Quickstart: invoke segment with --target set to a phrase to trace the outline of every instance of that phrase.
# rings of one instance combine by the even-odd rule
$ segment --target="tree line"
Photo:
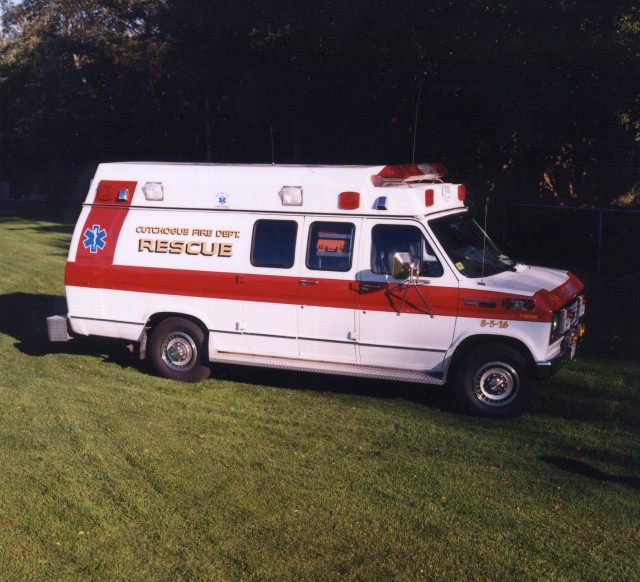
[[[121,160],[185,161],[189,162],[387,164],[426,161],[444,163],[474,193],[507,201],[599,206],[640,200],[640,60],[640,8],[632,0],[404,0],[330,0],[309,3],[285,0],[0,0],[0,177],[15,184],[38,185],[50,196],[64,197],[84,188],[97,162]]]

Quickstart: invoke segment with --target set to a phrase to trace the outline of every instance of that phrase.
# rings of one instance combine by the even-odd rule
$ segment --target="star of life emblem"
[[[104,249],[106,245],[107,232],[98,225],[94,225],[91,229],[87,228],[84,233],[84,237],[83,244],[84,248],[89,249],[91,253],[96,253],[100,250]]]
[[[229,208],[229,196],[225,193],[221,192],[217,194],[216,195],[216,205],[215,203],[216,208]]]

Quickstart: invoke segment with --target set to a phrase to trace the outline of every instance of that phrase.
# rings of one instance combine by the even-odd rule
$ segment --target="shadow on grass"
[[[600,356],[590,356],[581,353],[578,360],[570,363],[554,377],[539,384],[534,411],[538,415],[563,421],[579,421],[596,423],[602,426],[634,429],[640,424],[640,385],[637,380],[638,365],[631,360],[626,361],[604,358]]]
[[[126,342],[101,338],[84,337],[65,342],[48,342],[46,318],[52,315],[66,314],[67,310],[65,297],[22,293],[15,293],[0,296],[0,331],[16,340],[16,348],[26,355],[38,357],[53,353],[100,356],[106,362],[114,363],[124,368],[133,367],[149,372],[148,362],[142,363],[137,359],[137,355],[126,348]],[[302,389],[324,392],[358,395],[388,399],[401,398],[424,405],[453,412],[455,408],[447,388],[401,382],[381,381],[359,378],[230,365],[214,365],[212,369],[212,378],[222,380],[290,389]]]
[[[212,377],[223,380],[249,384],[253,384],[295,390],[301,389],[319,392],[328,392],[338,394],[364,396],[383,399],[404,399],[411,402],[453,413],[459,413],[449,387],[403,382],[399,382],[317,373],[293,371],[221,364],[217,364],[212,367]]]
[[[570,385],[556,386],[542,384],[539,389],[536,401],[532,412],[539,416],[561,422],[566,421],[594,423],[603,427],[615,426],[632,429],[637,426],[640,415],[640,408],[635,398],[631,396],[618,395],[614,398],[607,398],[607,394],[584,394],[578,385]]]
[[[62,353],[100,357],[106,362],[116,364],[123,368],[135,368],[148,371],[148,364],[141,364],[136,355],[126,348],[127,342],[102,338],[84,337],[64,343],[50,343],[47,338],[46,317],[67,312],[66,299],[60,296],[20,293],[0,295],[0,331],[16,340],[15,348],[30,356],[42,356],[52,353]],[[385,399],[398,398],[452,413],[459,413],[449,387],[445,387],[332,375],[230,365],[214,365],[212,369],[212,378],[295,390],[302,389],[340,394],[359,395]],[[534,413],[557,418],[611,423],[613,421],[621,425],[634,426],[640,416],[636,391],[626,391],[613,398],[608,394],[602,397],[584,392],[583,386],[561,382],[556,383],[553,379],[540,385]]]
[[[552,465],[561,470],[585,477],[591,479],[627,485],[640,491],[640,478],[632,476],[618,475],[613,475],[600,470],[587,463],[576,460],[553,456],[543,456],[539,458],[546,463]]]
[[[21,352],[29,356],[39,357],[53,353],[64,353],[76,355],[94,355],[101,356],[105,362],[115,363],[122,367],[131,367],[136,365],[136,360],[131,351],[127,350],[125,342],[90,337],[66,342],[48,342],[46,318],[52,315],[67,314],[66,298],[60,296],[31,294],[19,292],[0,296],[0,331],[16,340],[15,347]]]
[[[29,234],[34,231],[38,234],[51,235],[66,235],[60,236],[48,237],[48,246],[53,247],[61,251],[66,258],[69,248],[69,243],[74,227],[74,223],[67,222],[51,216],[47,217],[43,216],[40,220],[48,222],[46,224],[33,222],[36,218],[32,216],[23,218],[19,216],[9,216],[5,217],[0,217],[0,224],[5,232],[25,233]]]

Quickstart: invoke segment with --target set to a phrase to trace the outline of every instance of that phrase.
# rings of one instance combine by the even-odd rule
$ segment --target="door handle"
[[[366,291],[378,290],[383,289],[384,285],[383,284],[375,283],[362,283],[361,286],[361,290]]]
[[[301,279],[300,281],[299,279],[299,284],[304,286],[311,285],[315,285],[319,283],[319,281],[317,280],[313,280]]]

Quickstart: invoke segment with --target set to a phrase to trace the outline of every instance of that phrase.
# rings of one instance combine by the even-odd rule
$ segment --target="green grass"
[[[535,410],[517,420],[498,422],[462,416],[449,407],[445,389],[227,367],[216,368],[212,378],[194,387],[150,376],[120,344],[76,340],[55,350],[45,342],[44,317],[63,311],[63,268],[72,225],[25,217],[0,221],[0,580],[157,580],[506,579],[636,579],[640,570],[640,382],[640,363],[616,350],[585,349],[583,356],[541,387]]]

